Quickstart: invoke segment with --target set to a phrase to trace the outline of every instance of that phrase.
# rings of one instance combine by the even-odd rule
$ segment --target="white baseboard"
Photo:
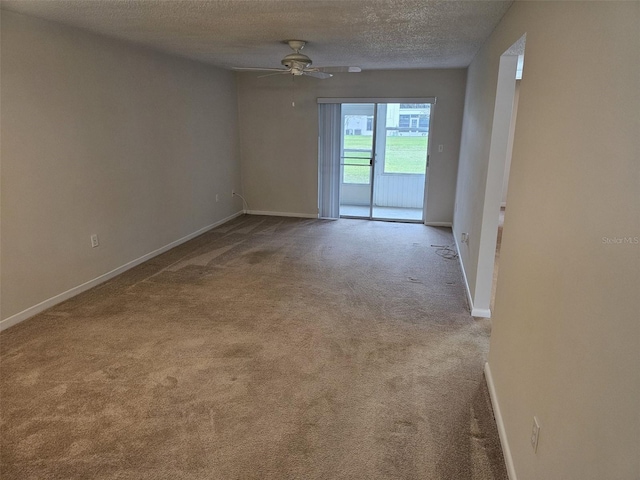
[[[456,246],[456,249],[458,253],[458,258],[459,262],[462,272],[468,301],[470,309],[470,311],[473,311],[473,301],[469,286],[463,261],[462,260],[461,250],[456,237],[455,232],[453,232],[454,241]]]
[[[490,309],[482,309],[474,307],[473,300],[470,290],[470,288],[466,274],[464,264],[462,260],[462,256],[460,253],[460,248],[454,232],[454,240],[458,254],[458,258],[459,262],[462,272],[465,285],[465,288],[470,309],[471,316],[475,317],[486,318],[491,318],[491,313]]]
[[[482,309],[474,307],[472,307],[471,314],[474,317],[487,318],[491,318],[491,310],[489,309]]]
[[[245,213],[251,215],[276,216],[287,217],[306,218],[310,218],[317,219],[319,215],[315,214],[296,213],[288,212],[282,212],[264,211],[250,210],[246,210]]]
[[[142,256],[95,278],[41,302],[20,312],[0,321],[0,331],[4,330],[21,322],[35,315],[106,281],[150,259],[198,236],[237,217],[243,214],[243,210],[198,230],[190,234]]]
[[[447,227],[451,228],[452,226],[452,222],[424,222],[424,225],[428,226],[437,227]]]
[[[504,424],[495,388],[489,363],[486,361],[484,371],[486,380],[498,431],[509,480],[517,480],[517,478],[512,456],[510,449]]]

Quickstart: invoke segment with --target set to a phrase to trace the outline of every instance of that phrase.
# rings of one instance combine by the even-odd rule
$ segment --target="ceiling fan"
[[[299,52],[306,46],[306,41],[296,40],[285,41],[294,52],[286,56],[282,59],[281,63],[285,68],[236,67],[232,69],[239,71],[257,71],[274,72],[268,74],[259,76],[259,78],[275,75],[288,74],[296,76],[305,75],[321,79],[331,78],[333,73],[356,73],[361,71],[361,67],[312,67],[312,60],[307,56]]]

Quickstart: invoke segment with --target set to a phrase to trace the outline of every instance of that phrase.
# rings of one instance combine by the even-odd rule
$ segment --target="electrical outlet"
[[[537,450],[539,438],[540,427],[539,422],[536,416],[534,416],[533,419],[533,423],[531,437],[530,442],[535,454]]]
[[[219,196],[217,193],[215,196],[215,201],[218,202],[219,200]]]
[[[99,239],[97,234],[93,234],[90,237],[92,249],[99,246]]]
[[[439,145],[438,148],[438,152],[442,153],[443,151],[443,145]]]
[[[468,245],[469,243],[469,234],[464,232],[461,235],[461,242]]]

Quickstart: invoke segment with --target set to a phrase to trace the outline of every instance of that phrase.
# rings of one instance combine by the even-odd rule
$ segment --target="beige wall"
[[[428,222],[452,222],[466,75],[466,69],[446,70],[371,71],[354,74],[337,74],[329,80],[301,77],[275,76],[259,79],[256,73],[238,73],[240,125],[243,187],[251,210],[316,215],[318,202],[318,114],[316,98],[323,97],[437,97],[437,104],[434,108],[430,136],[431,145],[444,144],[444,151],[439,154],[436,147],[431,149],[428,189]]]
[[[520,92],[509,187],[509,204],[505,218],[489,362],[505,429],[518,480],[549,479],[575,480],[640,479],[640,352],[640,325],[637,303],[640,281],[640,245],[635,243],[640,235],[640,76],[640,2],[516,2],[470,65],[460,159],[455,232],[468,231],[477,235],[481,219],[499,56],[526,32],[525,67]],[[540,419],[541,429],[538,451],[535,455],[529,443],[534,414]],[[477,259],[472,251],[463,258],[471,282],[474,278]],[[631,243],[607,244],[604,238],[631,237]]]
[[[2,315],[3,320],[229,216],[243,208],[238,199],[232,199],[230,190],[240,188],[237,130],[237,104],[234,74],[55,24],[3,11],[1,29],[1,140],[1,221]],[[90,234],[99,234],[100,248],[90,248]]]

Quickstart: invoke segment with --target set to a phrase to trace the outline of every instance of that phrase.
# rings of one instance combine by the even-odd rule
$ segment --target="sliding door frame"
[[[354,218],[387,221],[412,221],[410,220],[399,220],[375,217],[373,215],[375,188],[375,172],[377,157],[378,104],[406,103],[427,103],[431,105],[430,112],[429,132],[427,138],[427,156],[425,170],[425,181],[423,198],[422,219],[414,223],[424,223],[427,216],[427,202],[428,174],[431,143],[430,141],[431,127],[433,115],[433,108],[437,101],[437,97],[362,97],[354,98],[346,97],[326,98],[320,97],[316,99],[318,104],[355,104],[360,103],[373,104],[373,130],[372,147],[369,189],[370,189],[369,208],[369,217],[360,217],[344,215],[343,218]],[[340,131],[340,138],[342,138],[344,132]],[[319,199],[320,205],[323,199]]]

